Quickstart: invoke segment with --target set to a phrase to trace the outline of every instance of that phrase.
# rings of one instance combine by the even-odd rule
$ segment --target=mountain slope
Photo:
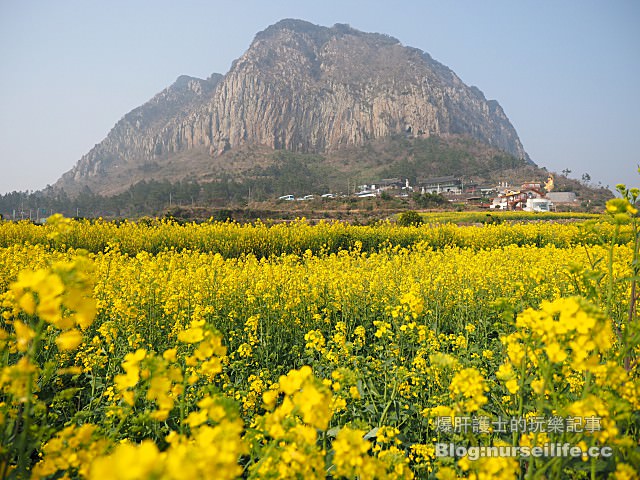
[[[55,184],[73,193],[86,185],[101,193],[118,191],[143,178],[162,178],[176,181],[185,178],[207,178],[214,180],[234,163],[232,154],[248,149],[285,150],[301,153],[327,154],[344,148],[362,146],[371,141],[399,135],[421,138],[450,135],[471,137],[520,159],[530,162],[515,130],[497,102],[487,100],[479,89],[467,86],[449,69],[420,50],[402,46],[399,41],[386,35],[362,32],[341,24],[328,28],[289,18],[278,23],[257,34],[249,49],[234,64],[224,77],[216,75],[207,80],[180,77],[176,83],[124,117],[101,143],[97,145]]]
[[[210,100],[217,85],[224,76],[218,74],[214,74],[206,80],[190,77],[185,75],[181,76],[170,86],[155,96],[150,101],[126,114],[112,129],[104,140],[84,155],[72,170],[64,174],[56,184],[73,192],[86,185],[93,187],[95,191],[108,191],[108,187],[115,182],[116,189],[127,186],[126,178],[129,170],[153,171],[155,159],[162,155],[164,147],[168,142],[162,140],[176,136],[175,126]],[[193,144],[193,139],[185,135],[173,142],[187,147]],[[118,182],[118,174],[123,177],[123,182]],[[107,186],[107,190],[101,189],[100,185]]]

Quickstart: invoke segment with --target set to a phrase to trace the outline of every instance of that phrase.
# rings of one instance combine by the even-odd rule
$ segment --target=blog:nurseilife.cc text
[[[613,456],[613,451],[612,447],[604,446],[593,446],[589,447],[585,450],[578,446],[567,443],[546,443],[541,446],[512,446],[508,445],[504,446],[467,446],[457,445],[453,443],[435,443],[435,453],[436,457],[455,457],[459,458],[466,457],[473,461],[485,457],[531,457],[535,458],[554,457],[570,457],[579,458],[584,456],[596,458],[607,458]]]

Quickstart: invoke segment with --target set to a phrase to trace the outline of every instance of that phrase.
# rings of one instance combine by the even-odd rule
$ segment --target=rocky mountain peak
[[[235,61],[227,75],[215,75],[205,80],[183,76],[144,105],[125,115],[103,142],[82,158],[79,163],[57,183],[72,191],[76,185],[89,184],[94,188],[103,180],[110,184],[131,182],[134,176],[121,173],[137,169],[149,173],[158,165],[197,154],[201,160],[198,168],[211,171],[217,168],[217,159],[226,152],[252,145],[278,150],[309,153],[324,153],[396,135],[421,137],[455,135],[469,136],[521,159],[529,159],[515,131],[497,101],[487,101],[478,87],[467,87],[451,70],[420,50],[404,46],[396,39],[385,34],[361,32],[345,24],[323,27],[302,20],[285,19],[258,33],[247,51]]]

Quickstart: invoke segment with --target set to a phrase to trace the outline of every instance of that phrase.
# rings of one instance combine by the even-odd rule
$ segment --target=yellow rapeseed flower
[[[56,344],[61,351],[69,351],[74,350],[82,343],[83,339],[82,332],[76,329],[72,329],[61,333],[55,340]]]

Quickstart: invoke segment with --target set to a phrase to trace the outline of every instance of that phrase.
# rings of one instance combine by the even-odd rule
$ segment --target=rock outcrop
[[[191,150],[209,155],[211,166],[225,152],[249,145],[312,153],[324,153],[394,135],[425,136],[467,135],[519,158],[529,160],[516,132],[498,102],[486,99],[478,88],[466,86],[451,70],[420,50],[403,46],[398,40],[383,34],[365,33],[341,24],[328,28],[297,20],[283,20],[256,35],[249,49],[235,61],[226,76],[216,75],[203,80],[184,76],[144,105],[132,111],[116,124],[105,140],[96,146],[59,180],[57,186],[73,191],[86,184],[99,192],[126,186],[136,177],[125,173],[131,170],[153,172],[154,167],[175,159],[186,158]]]

